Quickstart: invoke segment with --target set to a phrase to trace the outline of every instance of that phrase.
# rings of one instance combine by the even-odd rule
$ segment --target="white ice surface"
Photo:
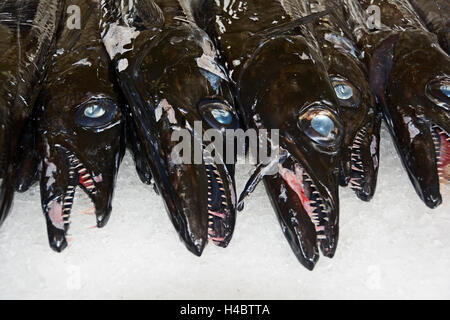
[[[160,199],[151,188],[140,183],[134,169],[131,157],[127,155],[121,168],[117,184],[112,216],[108,225],[102,229],[88,229],[96,223],[93,217],[80,215],[81,211],[91,206],[81,191],[74,206],[71,233],[74,239],[63,254],[55,253],[48,247],[45,222],[41,212],[38,187],[16,197],[13,209],[0,231],[0,298],[56,298],[65,299],[69,298],[202,299],[307,299],[332,298],[450,298],[450,211],[450,197],[447,189],[446,203],[434,212],[426,208],[416,195],[402,167],[387,132],[383,128],[382,136],[381,165],[377,195],[371,203],[359,202],[351,191],[341,188],[341,223],[339,248],[334,259],[321,258],[313,273],[308,271],[298,263],[283,235],[262,184],[247,203],[245,211],[239,215],[233,241],[226,250],[208,244],[202,257],[198,258],[188,252],[178,238]],[[238,188],[241,190],[251,167],[238,169]]]

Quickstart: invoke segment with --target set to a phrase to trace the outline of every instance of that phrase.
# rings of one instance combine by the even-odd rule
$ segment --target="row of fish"
[[[23,192],[39,179],[50,245],[57,252],[66,248],[72,206],[77,188],[84,190],[94,204],[97,227],[103,227],[109,219],[115,181],[126,147],[131,150],[141,182],[153,185],[163,200],[174,226],[189,250],[200,256],[208,241],[225,248],[231,240],[237,212],[262,180],[287,239],[298,260],[311,271],[319,259],[319,250],[327,257],[333,257],[337,247],[339,231],[339,185],[351,187],[362,201],[370,201],[375,193],[379,163],[380,124],[384,116],[405,167],[418,194],[429,208],[442,204],[441,188],[450,180],[450,113],[449,0],[185,0],[4,0],[0,5],[0,45],[4,52],[1,59],[0,148],[0,224],[7,216],[15,190]],[[183,129],[195,136],[194,121],[203,122],[202,130],[215,129],[222,134],[227,129],[279,129],[281,158],[275,163],[258,165],[238,199],[234,180],[235,164],[211,162],[206,152],[202,164],[175,163],[171,155],[177,143],[172,140],[173,134]],[[276,175],[267,175],[268,166],[276,166]],[[272,139],[267,138],[267,145],[274,148]]]

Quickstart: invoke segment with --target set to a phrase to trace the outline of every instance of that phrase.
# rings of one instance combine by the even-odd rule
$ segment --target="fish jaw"
[[[380,135],[380,130],[381,120],[379,116],[375,115],[372,120],[366,123],[356,134],[353,140],[344,150],[342,158],[344,159],[343,165],[345,169],[341,170],[341,176],[344,171],[345,178],[341,177],[341,181],[345,179],[345,185],[348,185],[355,193],[359,199],[368,202],[373,198],[376,188],[379,165]]]
[[[338,241],[338,232],[339,208],[337,192],[337,176],[332,180],[333,184],[329,185],[326,180],[319,180],[303,158],[290,149],[288,159],[279,164],[277,174],[270,176],[266,176],[264,180],[267,192],[270,197],[285,236],[299,261],[309,270],[313,269],[319,257],[319,247],[324,255],[330,258],[334,256]]]
[[[67,149],[58,145],[55,147],[47,147],[48,152],[42,163],[42,171],[40,184],[42,208],[46,218],[48,235],[50,247],[57,252],[62,252],[67,246],[67,241],[66,237],[70,227],[72,208],[76,192],[78,187],[85,192],[94,205],[97,225],[100,228],[105,226],[109,219],[112,209],[111,205],[113,193],[115,176],[117,172],[118,165],[111,176],[110,172],[96,173],[86,165],[87,161],[83,162],[78,156]]]
[[[279,174],[272,176],[266,176],[264,179],[265,186],[273,207],[275,210],[283,232],[293,252],[301,264],[309,270],[313,270],[319,258],[319,253],[317,243],[317,238],[315,226],[312,222],[310,217],[299,200],[300,199],[286,182]]]
[[[172,165],[166,172],[170,190],[162,188],[162,184],[157,182],[158,192],[163,198],[170,217],[181,239],[185,244],[188,250],[200,257],[208,241],[220,247],[227,247],[232,237],[235,221],[235,210],[232,200],[232,196],[225,180],[221,174],[217,165],[183,165]]]
[[[390,113],[387,119],[395,144],[410,179],[417,193],[424,203],[430,208],[437,208],[442,202],[442,198],[440,192],[440,186],[438,170],[436,145],[434,139],[436,138],[433,132],[430,124],[416,117],[414,110],[410,109],[399,113]]]
[[[175,143],[171,141],[172,127],[160,126],[161,150],[158,162],[162,165],[156,166],[153,157],[152,162],[152,168],[157,167],[159,171],[154,176],[159,193],[163,198],[170,217],[178,233],[188,249],[197,256],[201,255],[208,241],[220,247],[227,247],[232,238],[236,216],[236,197],[232,175],[225,164],[215,162],[204,153],[203,162],[198,164],[181,162],[172,158],[172,154]]]

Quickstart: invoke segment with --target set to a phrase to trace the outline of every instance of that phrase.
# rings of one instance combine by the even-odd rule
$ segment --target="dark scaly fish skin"
[[[409,3],[404,0],[399,1],[385,0],[355,2],[346,0],[349,20],[354,25],[361,49],[365,51],[370,68],[370,83],[380,105],[403,163],[418,194],[428,207],[435,208],[442,203],[440,182],[447,183],[450,178],[449,147],[450,115],[448,87],[450,83],[450,58],[440,47],[434,34],[427,31]],[[368,30],[363,13],[369,5],[378,5],[381,10],[381,30]]]
[[[128,101],[137,136],[140,140],[140,150],[144,157],[144,166],[138,165],[138,171],[145,172],[148,163],[159,194],[163,197],[169,215],[177,231],[188,249],[193,253],[200,256],[209,239],[217,245],[226,247],[231,239],[234,230],[236,201],[233,166],[196,164],[176,164],[172,158],[172,152],[178,143],[171,140],[172,135],[181,129],[186,129],[193,135],[194,121],[203,121],[203,129],[216,128],[220,130],[237,127],[238,122],[237,115],[233,108],[233,100],[226,75],[217,63],[216,50],[205,32],[187,20],[177,1],[173,0],[156,1],[142,0],[132,2],[133,8],[125,7],[120,11],[117,3],[105,3],[105,16],[103,40],[116,66],[120,84]],[[214,107],[228,109],[232,117],[232,121],[227,127],[214,120],[208,107]],[[148,182],[147,177],[140,174],[142,180]],[[113,13],[122,11],[122,17]]]
[[[306,15],[301,3],[294,1],[283,4],[275,0],[259,0],[234,2],[222,1],[206,1],[191,2],[193,14],[199,23],[217,39],[231,75],[236,84],[242,114],[248,128],[263,129],[279,129],[283,161],[278,166],[278,172],[274,175],[264,175],[264,169],[259,167],[248,183],[240,201],[254,189],[259,180],[263,180],[287,240],[298,259],[307,269],[313,269],[319,257],[318,244],[325,256],[333,257],[337,246],[339,217],[338,184],[339,151],[343,134],[343,127],[338,112],[337,101],[316,42],[309,28],[297,23],[297,28],[286,29],[286,25],[296,24],[292,17]],[[326,115],[334,124],[333,138],[327,141],[312,129],[310,121],[318,114]],[[299,118],[304,120],[305,127],[299,128]],[[216,17],[204,14],[215,11]]]
[[[450,0],[409,0],[417,12],[422,18],[425,22],[429,30],[438,35],[439,41],[441,45],[446,52],[450,54]]]
[[[340,108],[340,112],[345,128],[345,135],[342,148],[341,176],[340,181],[343,186],[350,186],[359,198],[365,201],[371,200],[375,192],[379,165],[379,150],[381,117],[376,107],[375,100],[368,82],[368,71],[360,57],[360,53],[356,46],[356,42],[344,19],[343,7],[341,6],[333,10],[333,14],[321,18],[313,24],[315,35],[319,43],[327,70],[335,90],[339,90],[339,86],[344,86],[351,89],[352,93],[351,97],[346,97],[344,91],[337,95]],[[318,0],[303,0],[308,2],[313,13],[325,10],[329,6],[343,5],[342,1]]]
[[[59,253],[67,247],[67,232],[70,225],[70,213],[77,186],[85,191],[93,203],[98,227],[104,227],[110,216],[113,193],[116,176],[125,150],[125,121],[120,108],[121,101],[118,95],[118,89],[114,84],[113,72],[110,68],[108,55],[101,41],[99,25],[101,14],[101,8],[99,2],[91,0],[73,0],[66,4],[80,7],[81,19],[81,28],[70,29],[67,23],[72,15],[65,14],[62,28],[43,88],[37,105],[38,133],[38,145],[42,166],[40,186],[42,207],[46,218],[50,247]]]
[[[19,146],[23,132],[32,111],[46,67],[50,51],[53,45],[61,11],[57,0],[5,0],[0,3],[0,49],[2,53],[0,59],[0,126],[0,226],[6,217],[12,202],[16,176],[16,165],[21,159]]]

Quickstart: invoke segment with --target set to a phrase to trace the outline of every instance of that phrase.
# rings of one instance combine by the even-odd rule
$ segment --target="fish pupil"
[[[440,88],[440,89],[444,95],[445,95],[450,98],[450,85],[446,84],[447,85],[442,85]]]
[[[351,98],[353,95],[353,91],[351,87],[345,84],[338,84],[334,86],[334,89],[338,98],[342,100],[346,100]]]
[[[327,137],[331,134],[335,127],[334,123],[331,118],[325,115],[317,115],[312,119],[311,124],[312,128],[321,135],[325,137]]]
[[[232,121],[232,116],[230,112],[226,110],[220,109],[215,109],[211,111],[212,116],[216,119],[215,120],[222,124],[227,125],[231,123]]]
[[[98,105],[91,105],[84,110],[84,115],[89,118],[98,118],[102,116],[106,113],[106,110],[102,107]]]

